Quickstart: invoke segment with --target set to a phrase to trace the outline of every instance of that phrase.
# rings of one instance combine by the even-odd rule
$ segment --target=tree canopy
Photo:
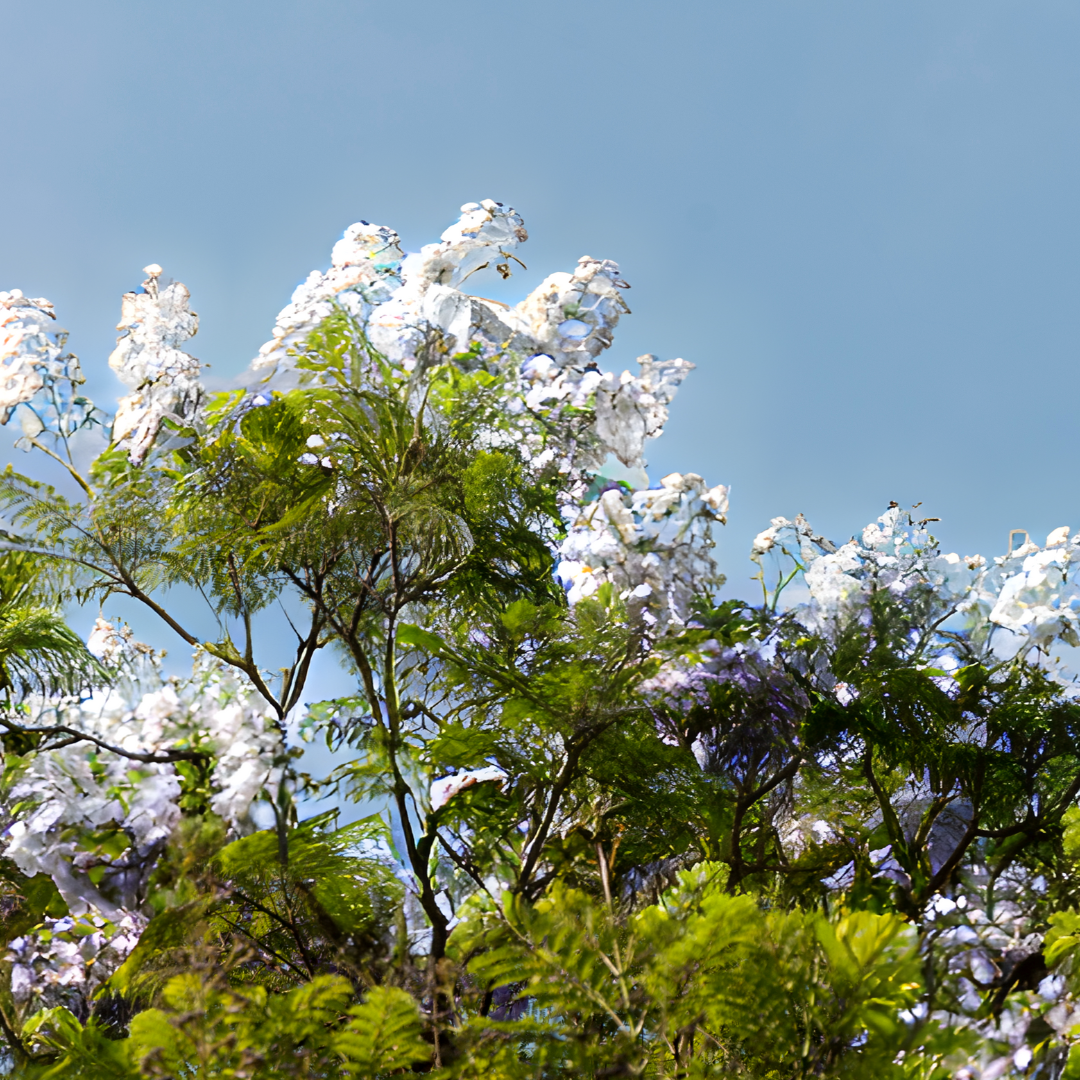
[[[527,233],[516,211],[492,201],[468,205],[439,241],[405,257],[392,230],[358,222],[296,291],[266,344],[233,389],[208,393],[186,344],[198,329],[187,289],[152,264],[140,289],[125,295],[113,368],[129,391],[111,415],[92,403],[49,301],[0,292],[0,421],[18,421],[29,466],[0,477],[0,743],[2,747],[0,1030],[9,1074],[30,1077],[378,1077],[415,1071],[451,1078],[722,1078],[1079,1076],[1080,703],[1069,663],[1078,638],[1080,538],[1065,527],[992,560],[941,552],[928,519],[894,504],[847,543],[832,543],[802,518],[775,518],[752,544],[760,594],[731,597],[711,553],[729,493],[689,471],[648,482],[643,454],[692,364],[639,357],[637,374],[601,370],[628,288],[615,263],[584,258],[512,307],[472,294],[484,271],[510,276]],[[174,674],[137,633],[158,622],[194,652],[191,673]],[[314,672],[325,655],[339,664],[353,691],[328,700]],[[86,644],[63,621],[78,604],[101,612]],[[140,614],[130,627],[110,610],[119,597]]]

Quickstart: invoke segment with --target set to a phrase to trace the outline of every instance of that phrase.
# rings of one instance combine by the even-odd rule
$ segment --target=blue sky
[[[436,238],[463,202],[491,196],[518,208],[533,237],[520,253],[529,266],[496,295],[510,300],[583,254],[618,260],[634,289],[608,365],[619,369],[647,350],[699,365],[676,401],[668,434],[650,453],[653,477],[678,469],[733,485],[731,520],[719,547],[734,592],[749,595],[748,541],[774,515],[804,512],[819,529],[843,540],[895,500],[923,503],[948,548],[997,554],[1014,526],[1042,536],[1060,523],[1080,527],[1075,461],[1079,323],[1080,7],[1073,3],[759,0],[657,3],[319,0],[189,0],[182,4],[0,0],[4,31],[0,149],[0,286],[52,298],[101,396],[112,395],[106,366],[121,296],[152,260],[189,285],[203,325],[192,349],[221,378],[247,365],[297,281],[327,262],[332,241],[360,217],[397,228],[409,250]]]

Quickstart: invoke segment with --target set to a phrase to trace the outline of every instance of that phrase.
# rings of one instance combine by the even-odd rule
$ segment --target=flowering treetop
[[[904,1031],[954,1013],[987,1039],[999,1076],[1040,1021],[1066,1034],[1077,1018],[1063,975],[1038,984],[1041,998],[983,1007],[984,964],[1034,963],[1041,947],[1039,895],[1080,793],[1074,678],[1059,657],[1078,644],[1080,536],[1064,528],[997,559],[943,553],[923,521],[894,505],[847,544],[820,537],[803,517],[775,519],[753,542],[761,602],[720,601],[712,529],[726,520],[729,490],[687,470],[635,488],[609,462],[640,470],[691,363],[641,356],[636,373],[602,369],[626,303],[618,264],[584,257],[511,307],[469,292],[484,269],[509,277],[528,233],[515,210],[488,200],[467,204],[439,241],[406,256],[391,228],[357,222],[332,249],[330,267],[303,280],[235,391],[207,395],[187,344],[198,329],[187,288],[151,264],[141,288],[125,295],[112,367],[128,390],[111,418],[81,395],[82,374],[47,301],[0,292],[0,423],[20,420],[20,447],[49,455],[80,485],[76,500],[10,470],[3,483],[11,552],[43,561],[34,573],[66,599],[129,597],[196,652],[190,679],[165,678],[158,659],[115,620],[98,617],[81,686],[31,685],[17,700],[4,674],[5,856],[23,877],[51,883],[40,920],[8,943],[12,998],[23,1013],[121,985],[174,882],[177,836],[193,821],[222,842],[208,863],[217,883],[184,902],[246,940],[274,980],[292,985],[327,967],[371,981],[354,956],[393,940],[402,965],[424,955],[438,974],[458,925],[500,926],[520,900],[542,913],[554,883],[593,875],[606,911],[656,898],[634,927],[662,925],[660,892],[690,865],[722,866],[728,892],[759,890],[766,907],[855,905],[867,919],[802,927],[818,943],[866,931],[900,942],[902,921],[919,928],[923,961],[946,988]],[[382,824],[346,838],[299,822],[298,799],[330,792],[376,805]],[[332,647],[356,680],[355,696],[318,702],[310,678],[315,656]],[[296,735],[355,756],[325,777],[306,776],[297,765]],[[170,587],[206,599],[216,630],[211,638],[169,596]],[[403,885],[412,895],[391,931],[378,911]],[[424,990],[435,1030],[454,993]],[[109,437],[87,471],[80,448],[96,431]],[[696,901],[672,901],[663,918],[686,918]],[[699,900],[705,885],[693,876],[678,879]]]

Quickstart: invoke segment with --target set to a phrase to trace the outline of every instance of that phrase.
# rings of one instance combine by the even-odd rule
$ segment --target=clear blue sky
[[[349,223],[361,218],[396,227],[410,250],[437,237],[462,202],[490,197],[515,205],[533,233],[507,299],[585,254],[619,260],[634,289],[608,365],[621,369],[644,351],[686,358],[699,365],[677,400],[668,434],[651,452],[653,477],[679,468],[733,485],[733,510],[720,550],[735,592],[749,593],[748,541],[773,515],[805,512],[820,529],[843,539],[895,500],[924,502],[948,548],[999,553],[1010,528],[1080,527],[1075,466],[1080,333],[1080,4],[1042,2],[713,0],[680,3],[301,0],[39,1],[32,5],[1,0],[3,124],[0,135],[0,286],[52,298],[87,369],[103,371],[122,294],[152,260],[189,285],[203,326],[192,348],[220,377],[242,369],[268,334],[275,313]]]

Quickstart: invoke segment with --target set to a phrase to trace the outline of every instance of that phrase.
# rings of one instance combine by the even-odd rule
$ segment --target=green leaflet
[[[375,1077],[427,1059],[430,1052],[419,1036],[419,1018],[413,1001],[400,990],[374,988],[363,1003],[349,1007],[353,988],[341,977],[321,976],[306,985],[282,995],[209,989],[198,976],[180,976],[170,982],[165,991],[165,1008],[141,1012],[131,1024],[130,1053],[146,1076],[184,1075],[188,1069],[198,1076],[261,1080],[289,1076]]]
[[[137,1074],[130,1056],[130,1047],[124,1042],[110,1038],[98,1023],[92,1020],[85,1026],[66,1008],[59,1006],[39,1012],[23,1025],[23,1035],[37,1051],[52,1051],[56,1058],[51,1064],[39,1067],[29,1066],[26,1072],[36,1080],[101,1080],[105,1077],[115,1080],[134,1080]]]
[[[151,920],[135,948],[106,984],[106,989],[131,1001],[139,1001],[151,997],[170,976],[175,965],[174,954],[196,943],[206,935],[206,919],[213,903],[210,897],[201,897],[191,903],[166,909]]]
[[[407,623],[402,623],[397,626],[396,639],[400,643],[422,649],[434,655],[438,655],[446,650],[445,644],[439,636],[418,626]]]
[[[397,988],[375,987],[367,995],[364,1001],[350,1009],[348,1023],[335,1037],[334,1048],[341,1055],[346,1073],[358,1077],[370,1077],[403,1069],[428,1060],[431,1050],[422,1039],[419,1017],[415,1003],[409,995]]]
[[[53,1052],[55,1058],[48,1066],[27,1069],[38,1080],[88,1080],[180,1077],[255,1080],[319,1076],[325,1078],[380,1077],[428,1060],[431,1050],[421,1037],[420,1017],[412,999],[400,989],[375,987],[357,1004],[349,1005],[355,995],[348,981],[336,976],[321,976],[285,994],[269,995],[261,987],[232,990],[210,972],[194,972],[173,977],[162,990],[160,1007],[144,1010],[132,1019],[128,1039],[109,1038],[94,1020],[84,1026],[65,1007],[44,1010],[26,1023],[24,1033],[34,1046]]]
[[[815,913],[762,911],[751,897],[726,894],[723,868],[704,865],[684,874],[660,902],[627,921],[578,891],[558,887],[534,909],[514,902],[508,906],[503,930],[493,924],[489,946],[469,964],[474,977],[486,986],[514,986],[533,1012],[527,1019],[510,1023],[471,1016],[464,1033],[471,1064],[460,1067],[461,1075],[474,1075],[481,1060],[493,1065],[491,1043],[513,1032],[544,1061],[556,1054],[564,1068],[591,1072],[624,1068],[634,1073],[664,1075],[689,1069],[691,1074],[757,1077],[812,1075],[873,1077],[906,1076],[912,1066],[934,1075],[937,1061],[958,1045],[935,1025],[899,1021],[896,1014],[916,1001],[922,985],[915,939],[901,918],[862,911],[827,919]],[[524,1065],[520,1074],[513,1067],[498,1075],[528,1075]]]

